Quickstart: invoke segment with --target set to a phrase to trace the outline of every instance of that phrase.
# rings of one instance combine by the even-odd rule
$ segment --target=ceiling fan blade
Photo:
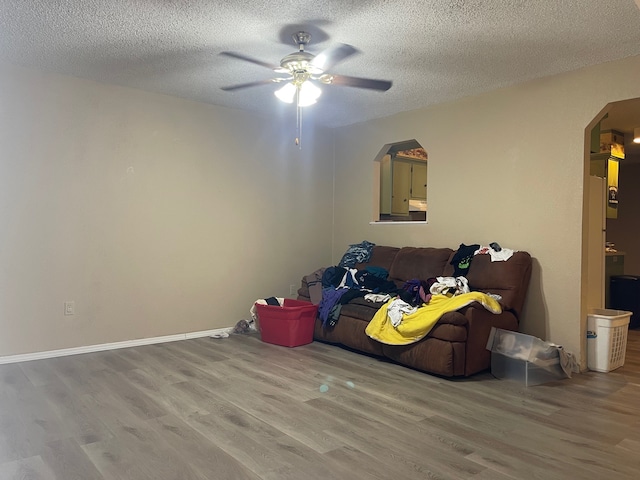
[[[219,55],[223,55],[241,60],[252,63],[274,70],[280,68],[280,66],[259,60],[242,54],[230,51],[222,51]]]
[[[229,86],[221,87],[222,90],[227,91],[231,91],[263,85],[280,81],[276,79],[266,79],[268,80],[263,80],[233,85]]]
[[[334,66],[348,57],[358,52],[359,51],[352,46],[347,44],[340,44],[326,49],[317,54],[311,63],[315,67],[319,68],[324,71],[329,70]]]
[[[391,81],[373,79],[356,77],[339,75],[325,74],[318,79],[325,84],[349,86],[359,88],[363,88],[382,91],[386,91],[390,89],[392,85]]]

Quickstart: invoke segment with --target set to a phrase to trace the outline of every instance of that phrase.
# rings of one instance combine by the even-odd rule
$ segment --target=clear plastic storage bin
[[[532,362],[516,359],[495,352],[491,352],[491,372],[496,378],[516,381],[522,383],[526,386],[538,385],[558,380],[566,377],[559,363],[559,358],[551,359],[544,362]]]
[[[486,348],[491,351],[491,372],[496,378],[517,381],[527,386],[538,385],[567,377],[560,365],[560,360],[557,346],[544,341],[536,337],[517,332],[492,328]]]

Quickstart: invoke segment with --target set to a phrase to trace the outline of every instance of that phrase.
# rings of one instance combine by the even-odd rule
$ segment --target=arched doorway
[[[585,129],[585,199],[583,257],[583,274],[586,279],[586,308],[617,308],[612,302],[608,286],[612,275],[640,275],[640,145],[633,142],[633,130],[640,125],[640,98],[608,103]],[[623,157],[617,163],[617,183],[607,177],[610,149],[607,145],[607,139],[621,140],[615,135],[622,135]],[[586,319],[582,327],[583,351],[586,351]],[[610,196],[613,184],[615,196]],[[614,156],[621,157],[621,152],[617,151]],[[606,252],[605,243],[609,246]]]

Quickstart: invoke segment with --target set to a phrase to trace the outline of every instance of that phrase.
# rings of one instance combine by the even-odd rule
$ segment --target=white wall
[[[586,319],[585,286],[582,281],[583,189],[585,174],[585,128],[608,102],[637,97],[640,93],[640,56],[549,78],[433,107],[400,114],[336,130],[336,173],[334,263],[348,245],[366,239],[377,244],[456,247],[460,244],[497,242],[505,247],[529,251],[534,259],[534,271],[521,327],[522,331],[564,345],[568,350],[579,354],[584,345],[584,323]],[[370,225],[374,184],[372,160],[384,144],[414,138],[427,150],[429,155],[428,190],[428,225]]]
[[[6,66],[0,68],[0,287],[0,356],[57,349],[227,327],[246,317],[255,298],[289,295],[289,284],[298,284],[302,275],[330,262],[332,165],[333,148],[329,132],[307,133],[303,150],[297,149],[292,140],[293,127],[237,111],[134,90]],[[75,300],[76,315],[63,317],[63,301]]]

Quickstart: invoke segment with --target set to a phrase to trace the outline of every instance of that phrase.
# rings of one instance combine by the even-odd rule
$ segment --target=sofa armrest
[[[298,298],[303,297],[307,300],[310,301],[310,294],[309,289],[307,284],[303,281],[301,284],[301,287],[297,290],[297,294]]]
[[[487,310],[479,304],[473,304],[460,311],[462,312],[467,320],[468,324],[465,358],[465,375],[468,376],[486,369],[490,367],[491,352],[486,349],[488,338],[492,327],[508,330],[516,331],[518,327],[518,321],[514,314],[510,311],[504,311],[499,314],[494,314]]]

